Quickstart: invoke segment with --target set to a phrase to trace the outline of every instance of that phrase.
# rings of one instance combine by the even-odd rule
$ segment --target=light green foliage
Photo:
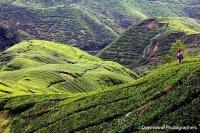
[[[19,132],[17,133],[39,132],[43,133],[48,132],[102,132],[140,132],[139,127],[143,125],[166,125],[187,126],[188,123],[196,127],[200,120],[199,115],[200,108],[199,104],[200,100],[199,98],[200,62],[200,58],[186,59],[186,61],[180,65],[176,62],[164,66],[158,69],[152,71],[147,75],[137,80],[134,80],[121,86],[100,92],[99,91],[79,94],[73,94],[67,95],[66,93],[58,94],[36,94],[17,96],[12,96],[2,97],[0,100],[1,110],[8,110],[8,114],[14,117],[9,117],[8,125],[4,127],[12,133]]]
[[[161,64],[164,64],[169,63],[175,60],[175,56],[172,56],[171,54],[167,54],[163,56],[165,57],[162,58]]]
[[[96,90],[100,91],[106,89],[111,86],[119,85],[129,81],[136,77],[131,71],[116,63],[103,61],[100,59],[74,47],[56,43],[52,42],[37,40],[31,40],[29,41],[25,41],[12,47],[1,53],[0,60],[1,58],[0,86],[1,84],[0,92],[3,94],[16,94],[23,95],[21,94],[44,93],[79,93],[92,91]]]
[[[52,42],[35,40],[26,41],[16,45],[1,53],[0,94],[0,125],[4,132],[13,133],[25,133],[36,132],[40,133],[50,132],[54,133],[71,132],[140,132],[139,126],[146,125],[151,125],[176,124],[176,126],[183,126],[188,123],[196,126],[200,120],[199,115],[200,108],[199,104],[200,58],[188,58],[181,64],[174,62],[170,63],[152,71],[139,79],[135,79],[135,75],[131,71],[116,63],[108,61],[103,61],[96,57],[90,55],[76,48],[70,46],[66,46]],[[183,111],[187,116],[183,116]]]
[[[164,23],[167,23],[169,27],[169,29],[175,32],[183,32],[188,35],[195,34],[199,34],[200,32],[200,21],[196,19],[193,19],[185,17],[160,17],[159,20]]]

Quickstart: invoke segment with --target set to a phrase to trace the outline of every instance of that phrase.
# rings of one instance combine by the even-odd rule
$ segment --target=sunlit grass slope
[[[159,20],[159,21],[163,23],[167,23],[169,27],[169,29],[175,32],[183,32],[189,35],[194,34],[199,34],[200,32],[200,20],[184,17],[161,17],[157,19]]]
[[[103,90],[111,86],[119,85],[128,82],[132,80],[136,77],[131,71],[124,67],[116,63],[112,62],[108,62],[104,61],[85,52],[73,47],[46,41],[36,40],[32,40],[30,41],[26,41],[16,45],[1,53],[0,58],[1,62],[0,81],[0,94],[18,94],[47,93],[75,93],[86,92],[94,90]]]
[[[1,114],[0,119],[5,122],[2,125],[4,130],[8,132],[19,133],[29,133],[33,132],[42,133],[53,132],[51,133],[74,132],[144,132],[138,128],[143,125],[149,126],[153,125],[186,126],[190,125],[198,127],[200,120],[199,114],[200,108],[200,88],[199,84],[200,80],[200,58],[194,58],[192,59],[186,59],[183,64],[179,64],[176,62],[166,65],[156,70],[151,71],[149,74],[137,80],[134,80],[120,87],[101,92],[75,95],[59,94],[51,94],[20,96],[12,96],[2,97],[0,101]],[[154,133],[155,129],[151,131],[147,131]]]

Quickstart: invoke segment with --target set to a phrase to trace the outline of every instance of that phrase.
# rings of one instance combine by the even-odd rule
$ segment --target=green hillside
[[[103,47],[104,43],[109,43],[112,39],[116,33],[103,25],[94,17],[87,11],[83,11],[79,9],[81,7],[70,6],[66,5],[66,7],[55,8],[51,9],[32,9],[28,7],[24,7],[13,5],[0,5],[0,24],[5,24],[10,26],[15,27],[38,39],[53,40],[59,42],[63,42],[71,44],[85,50],[90,51],[90,49],[98,49],[99,47]]]
[[[194,19],[188,18],[182,18],[178,17],[172,18],[173,17],[167,18],[159,17],[161,18],[146,20],[138,24],[131,27],[127,30],[119,37],[105,48],[97,54],[98,56],[107,60],[112,60],[120,63],[132,69],[138,68],[144,71],[148,70],[152,65],[154,66],[156,62],[162,61],[162,57],[169,53],[173,42],[176,42],[176,40],[182,40],[188,48],[189,54],[194,55],[195,53],[197,54],[200,47],[200,21]]]
[[[35,40],[26,41],[16,45],[1,53],[0,56],[0,93],[5,95],[10,94],[18,94],[20,95],[38,93],[79,93],[92,91],[97,90],[101,91],[106,89],[111,86],[118,86],[121,84],[126,83],[132,80],[137,77],[131,71],[116,63],[103,61],[96,57],[90,55],[76,48],[69,46],[65,46],[61,44],[57,44],[52,42]]]
[[[37,39],[41,39],[50,40],[72,44],[77,47],[89,52],[93,53],[97,52],[106,46],[125,29],[132,25],[142,21],[143,20],[154,17],[189,17],[193,18],[198,19],[200,18],[200,8],[199,4],[197,0],[192,0],[188,1],[178,0],[174,1],[158,0],[154,1],[150,0],[47,0],[0,0],[0,24],[6,24],[12,27],[16,27],[21,30]]]
[[[200,58],[195,58],[191,59],[188,59],[181,65],[176,62],[171,63],[151,72],[147,75],[137,80],[133,80],[119,87],[115,87],[111,89],[100,92],[95,91],[90,93],[72,94],[70,95],[64,92],[51,94],[45,93],[40,93],[20,95],[13,93],[13,95],[7,94],[1,96],[0,103],[0,107],[1,111],[0,116],[1,125],[5,132],[22,133],[28,133],[32,132],[43,133],[50,132],[54,133],[69,132],[146,132],[140,129],[141,125],[149,126],[153,125],[184,126],[194,126],[192,131],[196,132],[199,127],[200,118],[199,115],[200,107],[199,105],[200,101],[199,97],[200,91],[199,87],[200,77]],[[145,131],[155,133],[155,130],[147,131]],[[170,130],[166,130],[165,132],[170,132]]]

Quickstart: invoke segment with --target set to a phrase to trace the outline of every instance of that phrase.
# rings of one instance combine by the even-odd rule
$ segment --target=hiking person
[[[182,63],[183,59],[183,54],[181,49],[179,49],[177,55],[177,60],[178,58],[180,65]]]

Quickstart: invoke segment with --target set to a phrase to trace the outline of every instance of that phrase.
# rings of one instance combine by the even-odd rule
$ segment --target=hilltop
[[[158,18],[146,20],[142,22],[131,27],[127,30],[120,36],[114,41],[101,51],[98,54],[98,56],[107,60],[112,60],[120,63],[132,69],[138,68],[139,69],[145,69],[141,71],[147,70],[153,66],[157,65],[163,58],[165,55],[169,54],[172,43],[178,40],[182,40],[186,46],[188,50],[190,55],[195,55],[199,54],[200,45],[200,21],[196,19],[175,17],[175,18],[169,17],[171,18],[165,18],[162,17]]]
[[[151,72],[147,75],[141,78],[126,83],[121,86],[99,92],[98,91],[78,94],[69,94],[64,92],[54,93],[53,94],[41,93],[18,95],[15,93],[11,94],[2,95],[0,101],[0,107],[1,111],[0,116],[1,125],[5,132],[17,133],[42,132],[102,132],[143,132],[140,128],[142,125],[147,126],[152,125],[187,126],[189,125],[194,127],[193,132],[197,131],[198,125],[200,120],[199,115],[200,107],[199,105],[200,101],[199,97],[200,91],[199,92],[200,72],[200,58],[186,59],[181,65],[176,62],[171,63]],[[14,87],[13,91],[18,91]],[[150,132],[155,132],[152,129]]]
[[[200,18],[199,10],[200,10],[199,2],[196,0],[185,1],[181,0],[172,1],[160,0],[155,1],[149,0],[79,0],[33,0],[1,0],[0,5],[0,24],[4,24],[8,25],[12,27],[16,27],[22,31],[37,39],[53,40],[54,41],[67,43],[92,53],[96,53],[103,48],[109,44],[115,38],[119,35],[126,29],[132,25],[142,21],[143,20],[154,17],[189,17],[193,18],[198,19]]]

